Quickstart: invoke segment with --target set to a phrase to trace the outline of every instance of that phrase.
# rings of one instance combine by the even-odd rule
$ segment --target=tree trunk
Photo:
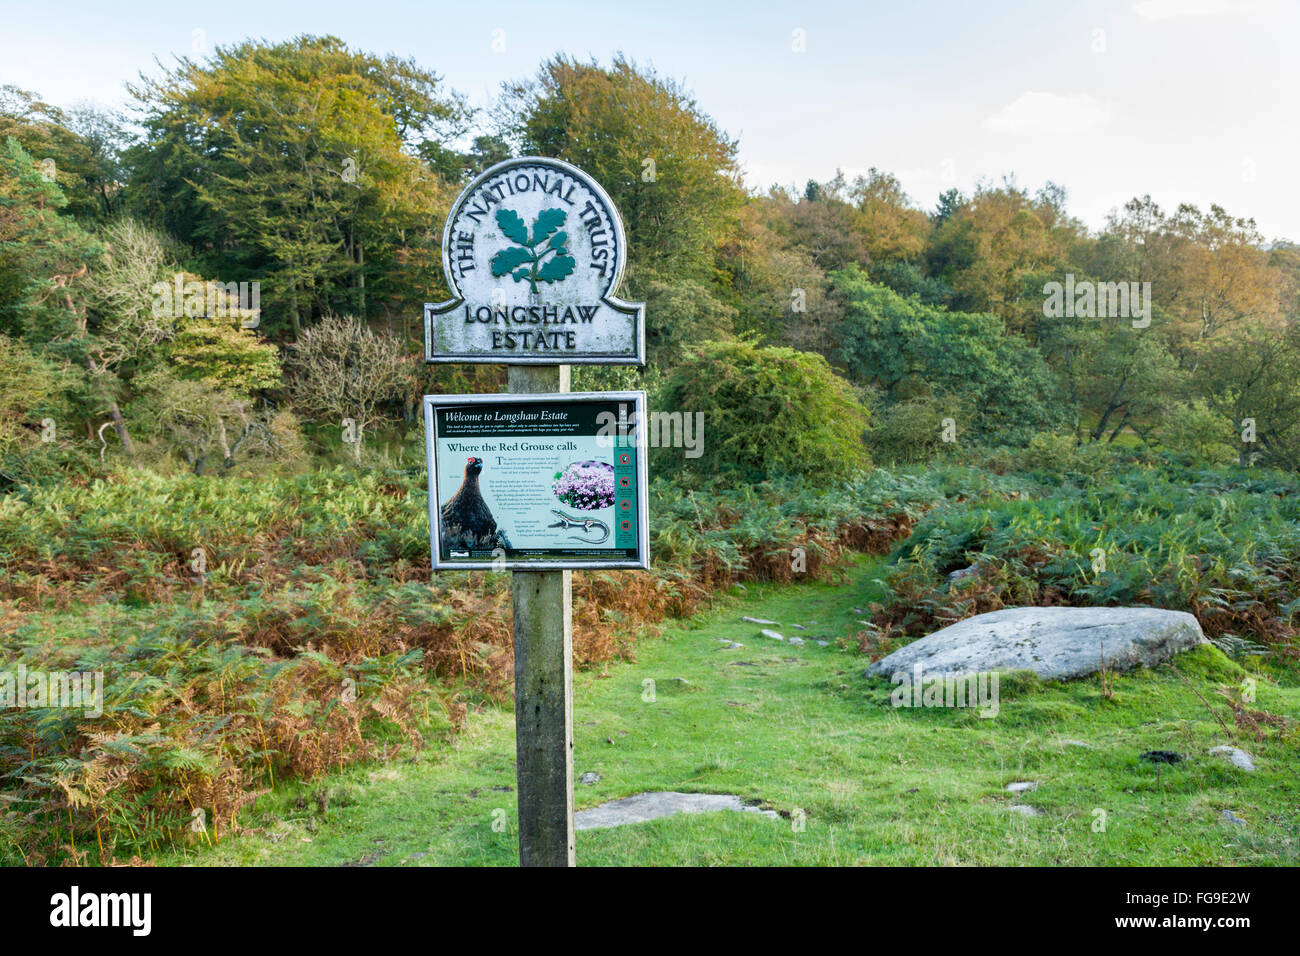
[[[125,423],[124,418],[116,401],[109,402],[109,412],[113,425],[123,449],[128,456],[134,456],[134,447]],[[86,359],[87,365],[92,374],[98,374],[100,370],[93,357],[87,353]]]
[[[134,456],[135,450],[122,414],[117,403],[113,400],[109,407],[110,417],[113,421],[114,429],[118,436],[124,450],[128,456]]]
[[[359,317],[364,323],[367,313],[365,276],[364,263],[364,247],[358,244],[356,250],[359,269],[359,309],[360,313]]]
[[[1112,400],[1100,418],[1090,437],[1092,442],[1099,442],[1104,434],[1109,421],[1112,415],[1122,407],[1123,403]]]
[[[54,277],[58,286],[65,289],[63,297],[66,306],[76,318],[82,333],[86,331],[86,318],[84,310],[78,310],[67,287],[67,281],[84,276],[89,268],[83,263],[78,271],[70,275]],[[117,434],[124,450],[129,456],[134,456],[134,447],[118,404],[115,400],[109,403],[110,416]],[[93,376],[101,371],[91,354],[87,352],[86,363]]]
[[[291,283],[290,302],[292,331],[295,342],[300,339],[302,328],[299,310],[297,286],[296,283]]]
[[[231,462],[232,456],[228,441],[227,431],[219,412],[217,417],[219,432],[218,439],[222,454],[223,462]]]

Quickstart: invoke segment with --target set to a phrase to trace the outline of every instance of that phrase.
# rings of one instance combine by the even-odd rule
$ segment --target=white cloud
[[[1091,129],[1106,123],[1111,119],[1108,110],[1088,94],[1065,96],[1049,93],[1029,91],[1022,94],[1014,101],[985,119],[983,123],[984,128],[997,132],[1019,133],[1036,132],[1063,133]]]
[[[1198,17],[1246,13],[1256,9],[1256,4],[1250,0],[1141,0],[1132,7],[1138,15],[1147,20],[1162,20],[1180,17]]]

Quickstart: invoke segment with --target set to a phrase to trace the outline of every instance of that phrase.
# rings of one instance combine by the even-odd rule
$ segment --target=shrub
[[[1233,441],[1235,434],[1232,421],[1226,416],[1209,408],[1202,399],[1178,404],[1159,425],[1155,435],[1158,445],[1170,451],[1191,455],[1198,463],[1221,464],[1234,461],[1238,456]]]
[[[946,447],[943,439],[944,419],[951,418],[957,423],[969,420],[958,401],[933,395],[922,395],[891,405],[887,405],[874,416],[875,421],[867,437],[868,446],[876,460],[888,463],[914,463],[928,461]]]
[[[411,362],[403,344],[391,335],[374,333],[354,317],[329,316],[305,331],[289,351],[287,364],[294,374],[290,392],[296,405],[305,416],[340,425],[344,419],[353,419],[358,429],[352,449],[358,460],[365,433],[386,418],[381,406],[404,395],[409,388],[412,376]]]
[[[1072,435],[1047,432],[1040,432],[1033,436],[1023,454],[1022,461],[1028,469],[1062,473],[1075,470],[1079,463],[1080,457],[1077,440]]]
[[[169,453],[180,455],[197,476],[214,463],[227,470],[239,462],[254,458],[276,458],[290,460],[303,456],[303,445],[294,416],[286,411],[277,412],[231,390],[218,387],[207,381],[177,378],[161,368],[139,377],[140,396],[127,408],[133,419],[141,423],[139,434],[154,440]]]
[[[761,347],[749,342],[712,342],[699,348],[667,379],[659,393],[655,409],[703,413],[705,433],[701,457],[694,459],[676,459],[685,467],[709,473],[730,469],[765,476],[782,474],[834,478],[850,475],[868,462],[861,438],[870,418],[847,382],[836,375],[822,356],[782,347]],[[661,453],[659,461],[670,460]]]

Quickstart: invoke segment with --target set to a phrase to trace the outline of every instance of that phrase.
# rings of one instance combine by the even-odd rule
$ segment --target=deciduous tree
[[[304,332],[300,340],[289,349],[287,363],[294,376],[291,388],[295,405],[306,415],[341,426],[343,419],[352,419],[356,424],[354,453],[359,460],[364,433],[384,418],[381,405],[401,396],[404,385],[411,374],[411,361],[404,348],[395,338],[368,330],[355,317],[328,317]]]

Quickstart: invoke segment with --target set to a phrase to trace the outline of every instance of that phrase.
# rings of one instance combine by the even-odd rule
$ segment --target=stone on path
[[[891,677],[899,673],[912,674],[914,666],[920,664],[924,676],[958,676],[991,671],[1029,670],[1046,679],[1068,679],[1086,676],[1104,667],[1117,671],[1158,664],[1178,653],[1207,642],[1195,617],[1185,612],[1144,607],[1113,608],[1021,607],[980,614],[944,628],[914,642],[871,665],[867,674]]]
[[[574,818],[575,830],[584,830],[611,827],[647,821],[680,813],[699,813],[719,811],[752,812],[774,818],[778,817],[777,812],[745,805],[739,796],[724,794],[700,794],[673,792],[648,792],[609,802],[594,808],[577,812]]]
[[[1251,755],[1235,747],[1222,745],[1211,748],[1208,752],[1212,755],[1226,755],[1233,765],[1247,772],[1254,772],[1256,768]]]

